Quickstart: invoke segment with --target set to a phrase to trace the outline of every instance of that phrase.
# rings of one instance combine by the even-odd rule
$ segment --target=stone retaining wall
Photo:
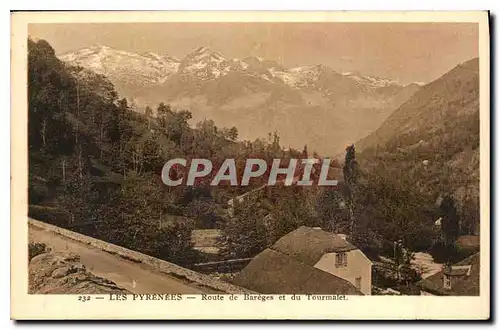
[[[250,290],[228,283],[220,281],[207,275],[201,274],[166,261],[158,259],[142,253],[131,250],[100,240],[74,232],[30,218],[29,225],[44,230],[52,232],[84,244],[86,244],[101,250],[135,262],[139,262],[148,265],[165,274],[171,276],[178,278],[225,293],[233,294],[254,293]]]

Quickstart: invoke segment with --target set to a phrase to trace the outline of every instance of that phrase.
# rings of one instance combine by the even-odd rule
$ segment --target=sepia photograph
[[[84,20],[84,13],[55,13],[37,21],[44,13],[32,13],[15,35],[19,73],[26,75],[13,95],[27,114],[12,113],[17,145],[12,147],[13,237],[24,237],[11,264],[28,299],[66,299],[72,303],[93,304],[102,318],[108,305],[126,304],[130,311],[143,302],[160,309],[168,303],[217,304],[258,303],[260,310],[270,304],[288,303],[301,310],[306,303],[324,304],[324,310],[363,301],[365,312],[383,298],[421,305],[408,313],[431,312],[421,307],[430,301],[443,306],[445,300],[426,300],[438,295],[443,299],[466,296],[481,310],[462,317],[489,316],[489,44],[487,12],[426,16],[406,20],[376,12],[359,18],[346,12],[337,19],[295,19],[291,16],[268,15],[254,21],[247,15],[209,16],[204,21],[191,18],[130,20]],[[387,309],[385,318],[409,318]],[[337,314],[311,314],[329,320]],[[415,319],[434,314],[414,314]],[[152,315],[136,313],[138,318]]]

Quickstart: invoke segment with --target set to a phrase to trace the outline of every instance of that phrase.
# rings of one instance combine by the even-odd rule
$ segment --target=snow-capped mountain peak
[[[233,61],[231,61],[224,57],[221,53],[213,51],[207,47],[200,47],[187,55],[181,62],[178,71],[180,76],[186,79],[194,79],[209,80],[218,78],[233,70],[231,65]]]
[[[157,53],[151,52],[141,54],[146,57],[147,57],[160,61],[164,61],[175,62],[180,63],[180,60],[177,58],[173,56],[164,55],[166,56],[164,56]]]
[[[201,53],[210,52],[210,49],[208,47],[204,46],[201,46],[197,48],[194,52],[197,53]]]
[[[269,71],[271,72],[272,76],[277,78],[286,84],[293,88],[297,88],[306,87],[313,85],[319,78],[325,67],[321,65],[314,65],[310,66],[304,66],[287,69],[271,68]]]
[[[192,59],[209,61],[218,62],[216,63],[221,62],[227,60],[221,53],[213,51],[207,47],[203,46],[202,46],[187,55],[185,59]]]
[[[355,71],[351,72],[345,72],[341,74],[355,81],[363,87],[371,90],[390,86],[394,86],[399,85],[397,81],[387,78],[380,77],[367,75],[363,75],[358,72]]]
[[[131,80],[135,81],[141,85],[145,85],[153,83],[160,83],[166,80],[172,73],[176,72],[179,66],[179,60],[169,56],[164,56],[154,53],[150,53],[140,54],[116,49],[106,45],[97,44],[90,47],[63,54],[59,56],[60,59],[73,65],[78,65],[92,70],[97,73],[115,77],[119,80],[123,79],[124,81]]]
[[[341,75],[330,68],[323,65],[311,65],[286,68],[275,61],[267,60],[257,56],[250,56],[243,59],[229,58],[220,53],[205,46],[199,47],[190,52],[181,60],[171,56],[150,52],[140,54],[116,49],[106,45],[97,44],[92,46],[61,55],[60,59],[74,65],[78,65],[95,72],[110,77],[117,87],[132,85],[138,87],[162,84],[173,76],[185,81],[207,82],[221,78],[229,74],[242,74],[252,76],[272,84],[283,84],[295,89],[323,90],[338,84],[344,84],[338,79],[352,80],[349,89],[370,92],[384,87],[399,85],[394,81],[390,79],[364,75],[357,72],[346,72]]]

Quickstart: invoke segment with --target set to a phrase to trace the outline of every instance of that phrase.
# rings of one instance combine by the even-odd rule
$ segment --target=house
[[[371,295],[371,272],[372,262],[356,247],[338,235],[324,231],[322,229],[302,226],[278,240],[272,247],[265,250],[255,257],[234,279],[235,284],[245,287],[257,292],[264,293],[302,294],[307,293],[365,295]]]
[[[444,266],[441,271],[417,283],[421,290],[421,295],[462,296],[479,296],[480,252],[473,255],[453,265]]]

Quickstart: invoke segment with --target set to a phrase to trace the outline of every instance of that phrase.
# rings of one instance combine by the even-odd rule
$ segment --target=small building
[[[453,265],[444,266],[441,271],[417,283],[421,290],[421,295],[459,296],[478,296],[480,287],[480,252],[473,255]]]
[[[194,249],[207,254],[216,255],[218,254],[220,249],[218,246],[217,242],[220,236],[220,229],[196,229],[192,231],[191,240],[193,244]]]
[[[273,246],[257,255],[238,275],[234,280],[236,284],[261,293],[273,293],[296,294],[312,293],[333,294],[371,295],[371,271],[372,263],[357,247],[335,234],[324,231],[319,228],[313,228],[302,226],[278,240]]]

